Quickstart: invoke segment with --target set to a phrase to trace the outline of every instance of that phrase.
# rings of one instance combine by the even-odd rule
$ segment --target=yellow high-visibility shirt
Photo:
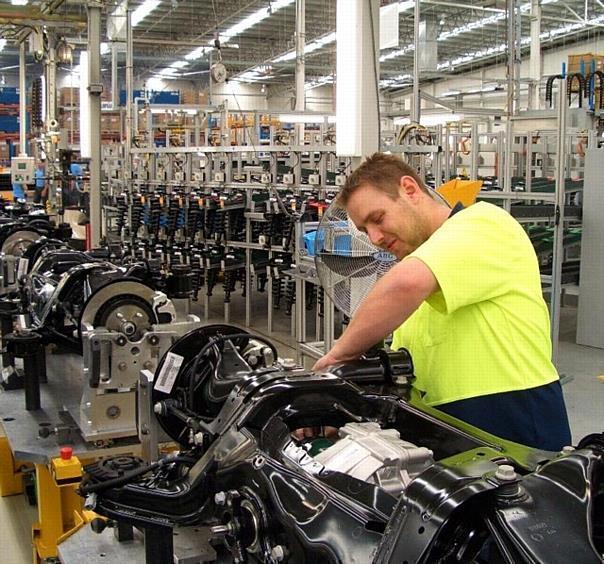
[[[437,279],[441,289],[427,299],[394,333],[392,348],[406,347],[412,354],[416,375],[415,385],[423,394],[423,401],[432,406],[490,394],[529,389],[551,383],[559,378],[551,359],[551,346],[549,314],[542,292],[537,257],[528,236],[518,222],[504,210],[489,203],[479,202],[453,215],[423,244],[403,260],[414,257],[425,263]]]

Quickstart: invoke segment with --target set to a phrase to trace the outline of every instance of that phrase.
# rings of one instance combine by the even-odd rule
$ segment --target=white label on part
[[[14,365],[15,369],[20,370],[24,370],[24,358],[14,357]]]
[[[19,261],[17,271],[17,279],[19,279],[27,274],[29,259],[25,258],[20,258]]]
[[[154,389],[165,393],[171,393],[173,386],[178,374],[183,361],[184,357],[170,352],[166,356],[166,358],[159,375],[155,384]]]

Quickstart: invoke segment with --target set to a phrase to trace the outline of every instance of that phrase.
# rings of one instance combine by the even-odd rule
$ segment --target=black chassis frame
[[[117,521],[132,523],[168,548],[164,553],[167,562],[171,557],[172,527],[237,523],[236,531],[226,536],[225,543],[242,557],[271,562],[270,546],[286,546],[287,562],[356,562],[397,563],[468,562],[480,557],[486,562],[602,562],[604,513],[603,454],[600,440],[568,453],[549,453],[503,441],[432,409],[418,409],[406,389],[363,388],[332,374],[272,372],[245,379],[234,389],[217,417],[207,426],[207,449],[185,452],[196,461],[184,476],[167,478],[161,472],[97,494],[95,511]],[[398,429],[402,439],[433,449],[436,463],[417,477],[398,500],[376,487],[343,474],[321,470],[291,439],[291,431],[300,427],[319,425],[344,425],[349,419],[346,412]],[[241,509],[241,499],[256,510],[252,538]],[[502,462],[515,466],[517,479],[501,480],[495,475]],[[226,505],[215,500],[216,492],[230,492]],[[253,544],[254,556],[244,552]],[[163,562],[158,552],[152,562]]]

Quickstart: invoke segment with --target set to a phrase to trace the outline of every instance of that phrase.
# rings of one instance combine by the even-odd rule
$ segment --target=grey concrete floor
[[[604,431],[604,378],[600,378],[604,373],[604,350],[576,345],[574,341],[576,322],[576,308],[567,307],[562,310],[560,345],[558,368],[565,381],[563,388],[571,423],[574,444],[588,433]],[[0,544],[1,550],[0,563],[5,564],[19,564],[31,562],[31,525],[36,517],[36,510],[29,506],[23,495],[0,499]],[[275,343],[282,357],[295,357],[295,341],[291,334],[291,318],[284,315],[283,309],[275,311],[274,332],[269,334],[267,328],[266,295],[255,301],[252,311],[252,323],[250,329],[271,338]],[[245,322],[243,300],[240,295],[233,296],[231,323],[244,327]],[[208,322],[223,323],[223,308],[219,299],[212,299]],[[193,303],[191,313],[202,315],[203,311],[200,305]],[[314,329],[310,328],[309,340],[314,340]],[[311,323],[315,312],[308,312]]]

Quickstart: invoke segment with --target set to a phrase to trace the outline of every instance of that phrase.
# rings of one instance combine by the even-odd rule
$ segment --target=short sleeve
[[[502,210],[492,211],[490,204],[477,204],[458,213],[447,221],[423,244],[406,258],[413,257],[420,260],[431,270],[441,288],[426,301],[441,313],[449,314],[462,307],[475,303],[493,299],[508,292],[512,285],[514,270],[518,255],[524,247],[524,241],[520,240],[524,234],[523,230],[511,216]]]

